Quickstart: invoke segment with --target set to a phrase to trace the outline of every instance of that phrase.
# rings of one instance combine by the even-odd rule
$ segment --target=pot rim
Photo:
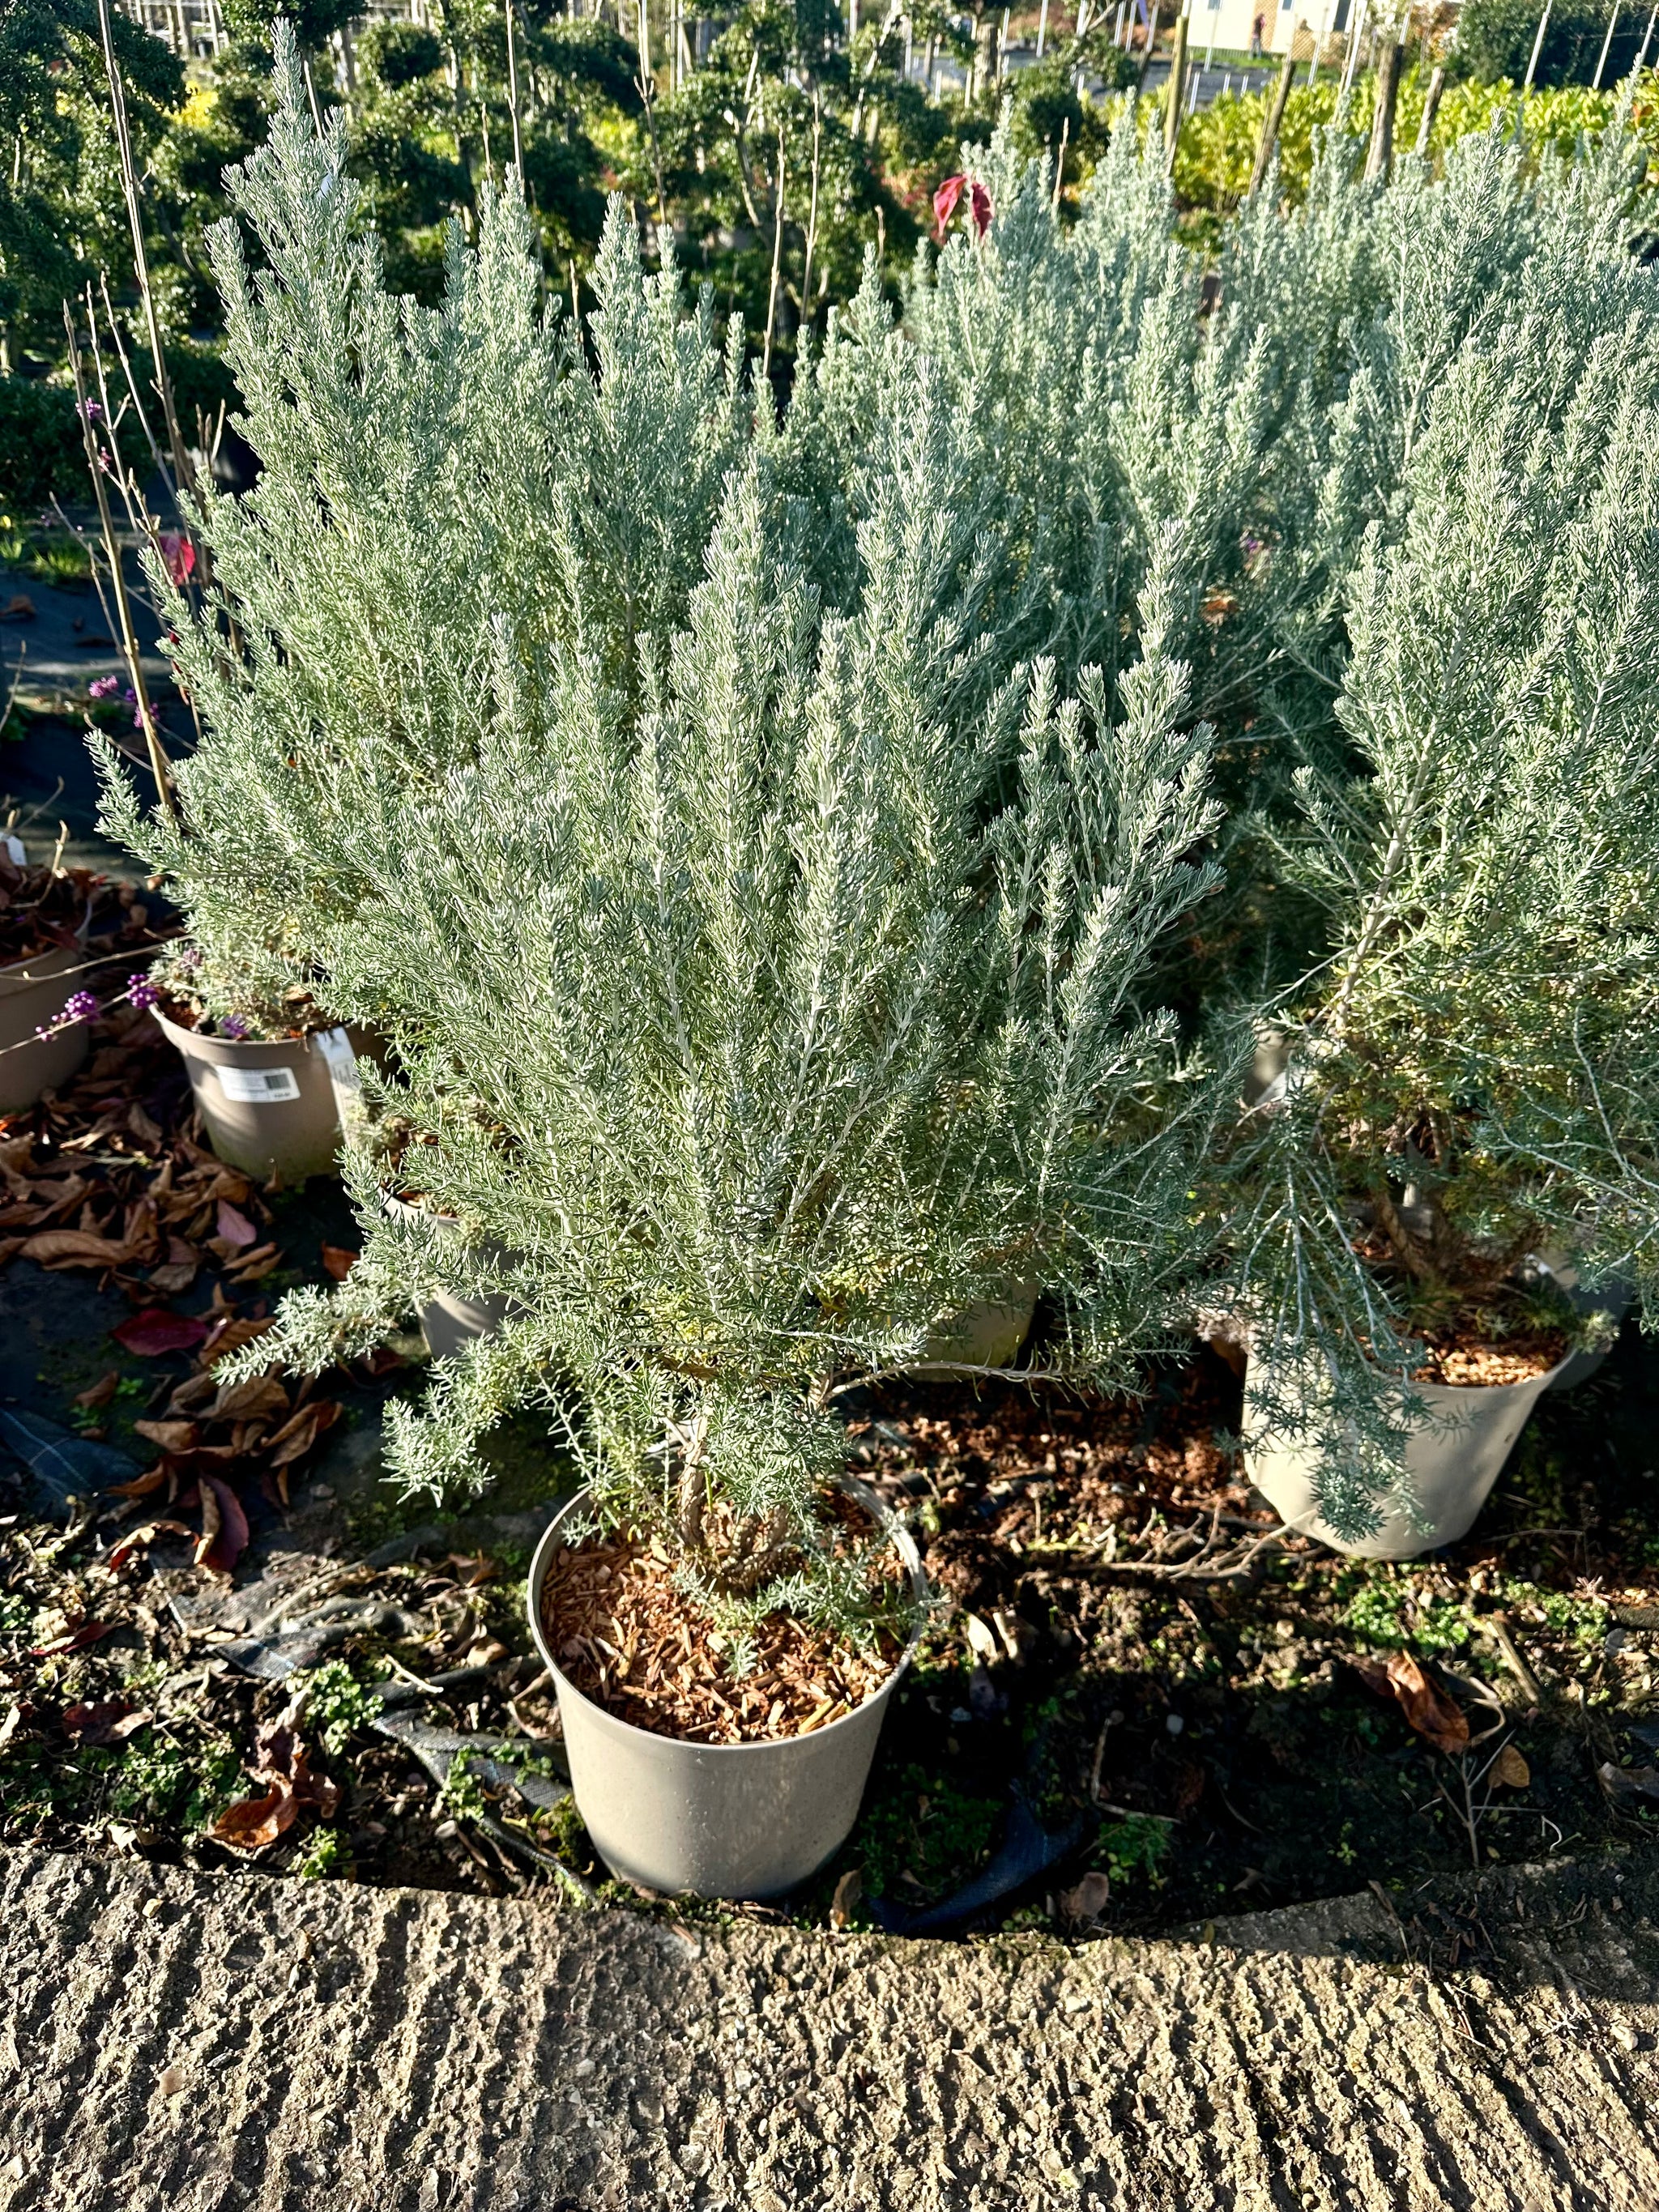
[[[165,1034],[184,1048],[189,1044],[212,1046],[231,1054],[300,1051],[311,1052],[313,1037],[323,1032],[313,1030],[287,1038],[274,1040],[241,1039],[205,1035],[171,1021],[156,1005],[148,1010]]]
[[[1571,1346],[1562,1358],[1547,1369],[1517,1381],[1502,1384],[1457,1384],[1439,1382],[1430,1380],[1405,1382],[1399,1388],[1418,1393],[1434,1392],[1461,1398],[1489,1397],[1512,1391],[1528,1390],[1548,1383],[1578,1355],[1581,1346]],[[1249,1366],[1255,1358],[1254,1351],[1247,1346],[1247,1364],[1244,1382],[1247,1393],[1249,1386]]]
[[[562,1673],[543,1631],[539,1599],[551,1559],[562,1547],[557,1535],[562,1524],[589,1494],[586,1483],[560,1509],[538,1540],[527,1577],[526,1604],[532,1639],[561,1695],[568,1695],[604,1723],[654,1743],[677,1747],[696,1755],[729,1757],[781,1752],[796,1745],[818,1742],[860,1719],[872,1705],[888,1696],[908,1669],[927,1624],[928,1583],[915,1539],[896,1514],[872,1488],[848,1474],[837,1477],[838,1486],[866,1509],[890,1541],[910,1573],[916,1615],[908,1639],[890,1674],[871,1694],[838,1720],[807,1733],[739,1744],[709,1744],[638,1727],[586,1695]]]
[[[85,963],[83,945],[79,948],[54,945],[45,948],[0,966],[0,983],[14,981],[26,986],[34,981],[56,981],[67,980],[70,974],[77,970],[48,970],[43,967],[36,976],[25,972],[32,963],[44,963],[56,955],[67,954],[83,967],[98,964]]]

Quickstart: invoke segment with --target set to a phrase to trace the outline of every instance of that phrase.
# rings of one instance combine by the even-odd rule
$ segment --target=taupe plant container
[[[911,1371],[921,1376],[947,1376],[965,1370],[1008,1367],[1017,1358],[1030,1330],[1036,1310],[1036,1291],[1021,1285],[1005,1301],[980,1301],[937,1325],[924,1343],[921,1360]]]
[[[909,1571],[918,1610],[917,1624],[894,1670],[872,1698],[843,1718],[805,1735],[746,1745],[708,1746],[651,1733],[623,1721],[588,1699],[564,1677],[541,1620],[541,1595],[550,1563],[564,1541],[563,1527],[582,1503],[583,1493],[564,1508],[541,1540],[529,1574],[528,1601],[532,1636],[555,1681],[575,1803],[598,1851],[617,1877],[660,1893],[761,1900],[787,1894],[822,1869],[854,1825],[889,1700],[909,1662],[921,1632],[927,1586],[916,1547],[894,1516],[866,1486],[848,1480],[847,1489],[884,1528]]]
[[[37,1037],[37,1030],[49,1026],[66,1004],[68,978],[84,964],[85,956],[77,948],[54,947],[0,969],[0,1048],[21,1048],[0,1051],[0,1113],[13,1113],[34,1103],[46,1090],[58,1090],[74,1077],[87,1058],[89,1039],[88,1024],[79,1022],[48,1038]]]
[[[154,1018],[184,1057],[210,1146],[217,1158],[263,1182],[276,1176],[284,1186],[298,1185],[312,1175],[333,1172],[341,1137],[335,1090],[325,1056],[314,1036],[260,1042],[203,1035],[176,1024],[155,1008]]]
[[[495,1334],[511,1310],[512,1302],[506,1295],[474,1296],[441,1289],[419,1307],[418,1320],[425,1340],[434,1361],[457,1357],[468,1343]],[[389,1192],[385,1194],[386,1210],[396,1218],[422,1220],[441,1239],[459,1239],[461,1224],[452,1217],[434,1212]],[[490,1256],[506,1261],[510,1255],[493,1240],[486,1240],[483,1249]]]
[[[1571,1352],[1553,1368],[1521,1383],[1483,1388],[1420,1383],[1413,1387],[1435,1417],[1410,1436],[1404,1455],[1407,1470],[1427,1530],[1398,1508],[1386,1514],[1374,1534],[1354,1541],[1340,1536],[1319,1515],[1312,1476],[1317,1456],[1301,1443],[1273,1443],[1247,1455],[1249,1477],[1288,1525],[1349,1556],[1400,1561],[1460,1539],[1474,1523],[1540,1396],[1559,1379],[1578,1355]],[[1247,1372],[1244,1411],[1247,1433],[1257,1410]]]

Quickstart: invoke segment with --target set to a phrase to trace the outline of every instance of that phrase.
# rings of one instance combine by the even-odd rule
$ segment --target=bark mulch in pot
[[[691,1741],[732,1745],[773,1741],[805,1734],[843,1718],[881,1687],[902,1654],[903,1640],[888,1630],[874,1630],[867,1644],[830,1634],[788,1614],[773,1613],[757,1620],[745,1640],[721,1634],[710,1613],[676,1586],[674,1561],[664,1545],[620,1535],[591,1539],[561,1551],[549,1567],[542,1598],[544,1630],[569,1681],[591,1700],[636,1728]]]

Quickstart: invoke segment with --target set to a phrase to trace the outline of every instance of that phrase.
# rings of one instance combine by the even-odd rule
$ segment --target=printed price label
[[[226,1098],[238,1103],[268,1103],[289,1102],[300,1098],[300,1086],[295,1073],[289,1067],[244,1068],[218,1065],[214,1069]]]
[[[314,1033],[312,1042],[325,1058],[333,1091],[337,1118],[343,1133],[350,1139],[367,1118],[367,1108],[360,1067],[345,1028],[339,1026],[328,1031]]]

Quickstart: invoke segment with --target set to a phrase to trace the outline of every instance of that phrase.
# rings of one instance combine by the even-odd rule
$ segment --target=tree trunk
[[[1370,140],[1364,174],[1366,181],[1387,182],[1391,169],[1395,120],[1405,48],[1392,38],[1384,44],[1378,72]]]

